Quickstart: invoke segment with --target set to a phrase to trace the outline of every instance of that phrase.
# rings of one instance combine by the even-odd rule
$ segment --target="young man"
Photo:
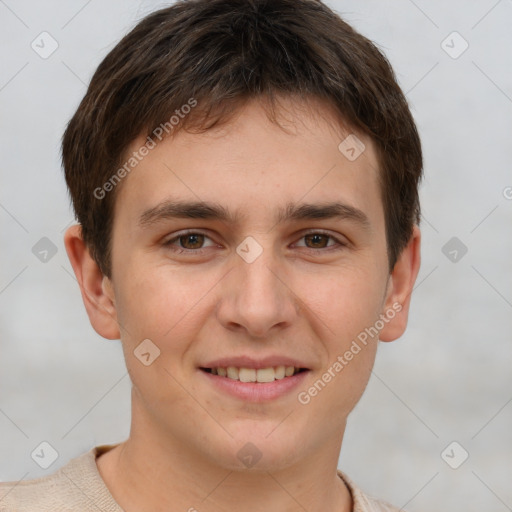
[[[399,510],[364,494],[337,466],[347,418],[367,386],[379,341],[395,341],[406,329],[411,292],[420,266],[420,247],[418,185],[423,168],[420,141],[406,101],[384,56],[321,2],[310,0],[199,0],[178,3],[145,17],[103,60],[63,137],[63,164],[78,223],[67,230],[64,241],[93,328],[106,339],[120,339],[132,384],[132,424],[129,438],[120,444],[98,446],[42,479],[0,485],[0,510],[209,511],[235,510],[258,511],[361,512]]]

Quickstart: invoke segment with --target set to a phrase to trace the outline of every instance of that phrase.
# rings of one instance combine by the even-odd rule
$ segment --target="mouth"
[[[210,387],[224,395],[230,396],[245,403],[249,402],[256,403],[267,403],[274,400],[283,399],[291,394],[293,390],[305,385],[305,380],[311,370],[304,367],[280,365],[271,367],[267,362],[264,366],[260,363],[253,364],[259,368],[227,366],[198,367],[199,374],[205,377],[204,382]]]
[[[201,367],[199,369],[204,372],[221,378],[225,378],[245,383],[270,383],[279,380],[287,379],[301,373],[309,371],[309,369],[305,368],[290,366],[278,365],[280,366],[271,366],[264,368],[258,368],[236,367],[232,366],[224,367],[215,367],[211,368]]]

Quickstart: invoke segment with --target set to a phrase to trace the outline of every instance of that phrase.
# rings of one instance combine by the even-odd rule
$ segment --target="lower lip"
[[[202,370],[198,369],[199,373],[205,376],[212,385],[216,386],[216,388],[230,395],[245,401],[256,402],[262,402],[276,399],[289,393],[303,382],[310,370],[300,372],[292,376],[279,379],[266,383],[248,383],[209,373]]]

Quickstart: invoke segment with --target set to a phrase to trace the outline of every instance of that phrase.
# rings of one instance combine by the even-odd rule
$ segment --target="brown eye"
[[[325,253],[346,249],[347,245],[345,242],[327,232],[319,231],[312,231],[303,235],[295,246],[300,247],[306,250],[319,255]]]
[[[188,255],[193,256],[202,254],[211,250],[215,247],[215,244],[211,238],[205,234],[197,231],[191,231],[178,233],[172,238],[164,242],[163,245],[166,249],[181,255]]]
[[[318,233],[312,233],[314,234],[309,234],[304,237],[307,242],[307,243],[311,243],[313,245],[307,247],[316,249],[317,248],[322,248],[327,247],[328,240],[333,237],[324,234]]]
[[[195,233],[180,236],[178,239],[180,243],[180,246],[186,249],[199,249],[203,245],[205,236],[203,234]]]

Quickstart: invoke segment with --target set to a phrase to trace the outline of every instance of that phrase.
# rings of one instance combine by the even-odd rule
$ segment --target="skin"
[[[269,121],[260,102],[251,99],[228,124],[199,135],[181,131],[154,148],[125,179],[116,200],[112,244],[112,277],[103,276],[83,243],[78,224],[66,230],[65,246],[79,284],[89,319],[96,332],[107,339],[121,339],[132,386],[132,424],[129,438],[96,460],[101,476],[115,499],[125,511],[193,510],[220,511],[243,507],[244,511],[351,511],[351,495],[336,471],[347,417],[365,390],[379,343],[376,335],[306,406],[297,401],[297,392],[307,390],[350,346],[355,337],[398,302],[403,307],[379,332],[380,341],[393,341],[406,329],[411,292],[420,267],[420,232],[417,227],[390,275],[388,267],[383,206],[379,194],[377,157],[371,140],[358,133],[366,148],[352,163],[337,148],[350,131],[341,129],[327,106],[317,101],[313,110],[284,98],[287,115],[279,121],[289,133]],[[197,366],[214,358],[242,354],[259,357],[276,354],[299,358],[311,369],[300,389],[266,403],[250,403],[228,396],[207,383]],[[137,224],[141,212],[171,198],[217,202],[241,216],[235,224],[209,219],[171,219],[142,228]],[[275,224],[274,211],[289,202],[321,203],[337,200],[362,210],[369,220],[369,229],[350,219],[314,219]],[[235,250],[248,235],[257,240],[264,252],[253,262],[248,264]],[[162,353],[147,367],[132,352],[145,339],[150,339]],[[247,442],[253,443],[263,456],[253,468],[246,468],[236,455]],[[202,241],[175,240],[173,246],[163,245],[187,228],[208,236]],[[305,235],[320,229],[336,239],[321,237],[312,242]],[[145,139],[138,138],[131,149],[139,148]],[[203,254],[193,255],[195,248],[204,248]]]

